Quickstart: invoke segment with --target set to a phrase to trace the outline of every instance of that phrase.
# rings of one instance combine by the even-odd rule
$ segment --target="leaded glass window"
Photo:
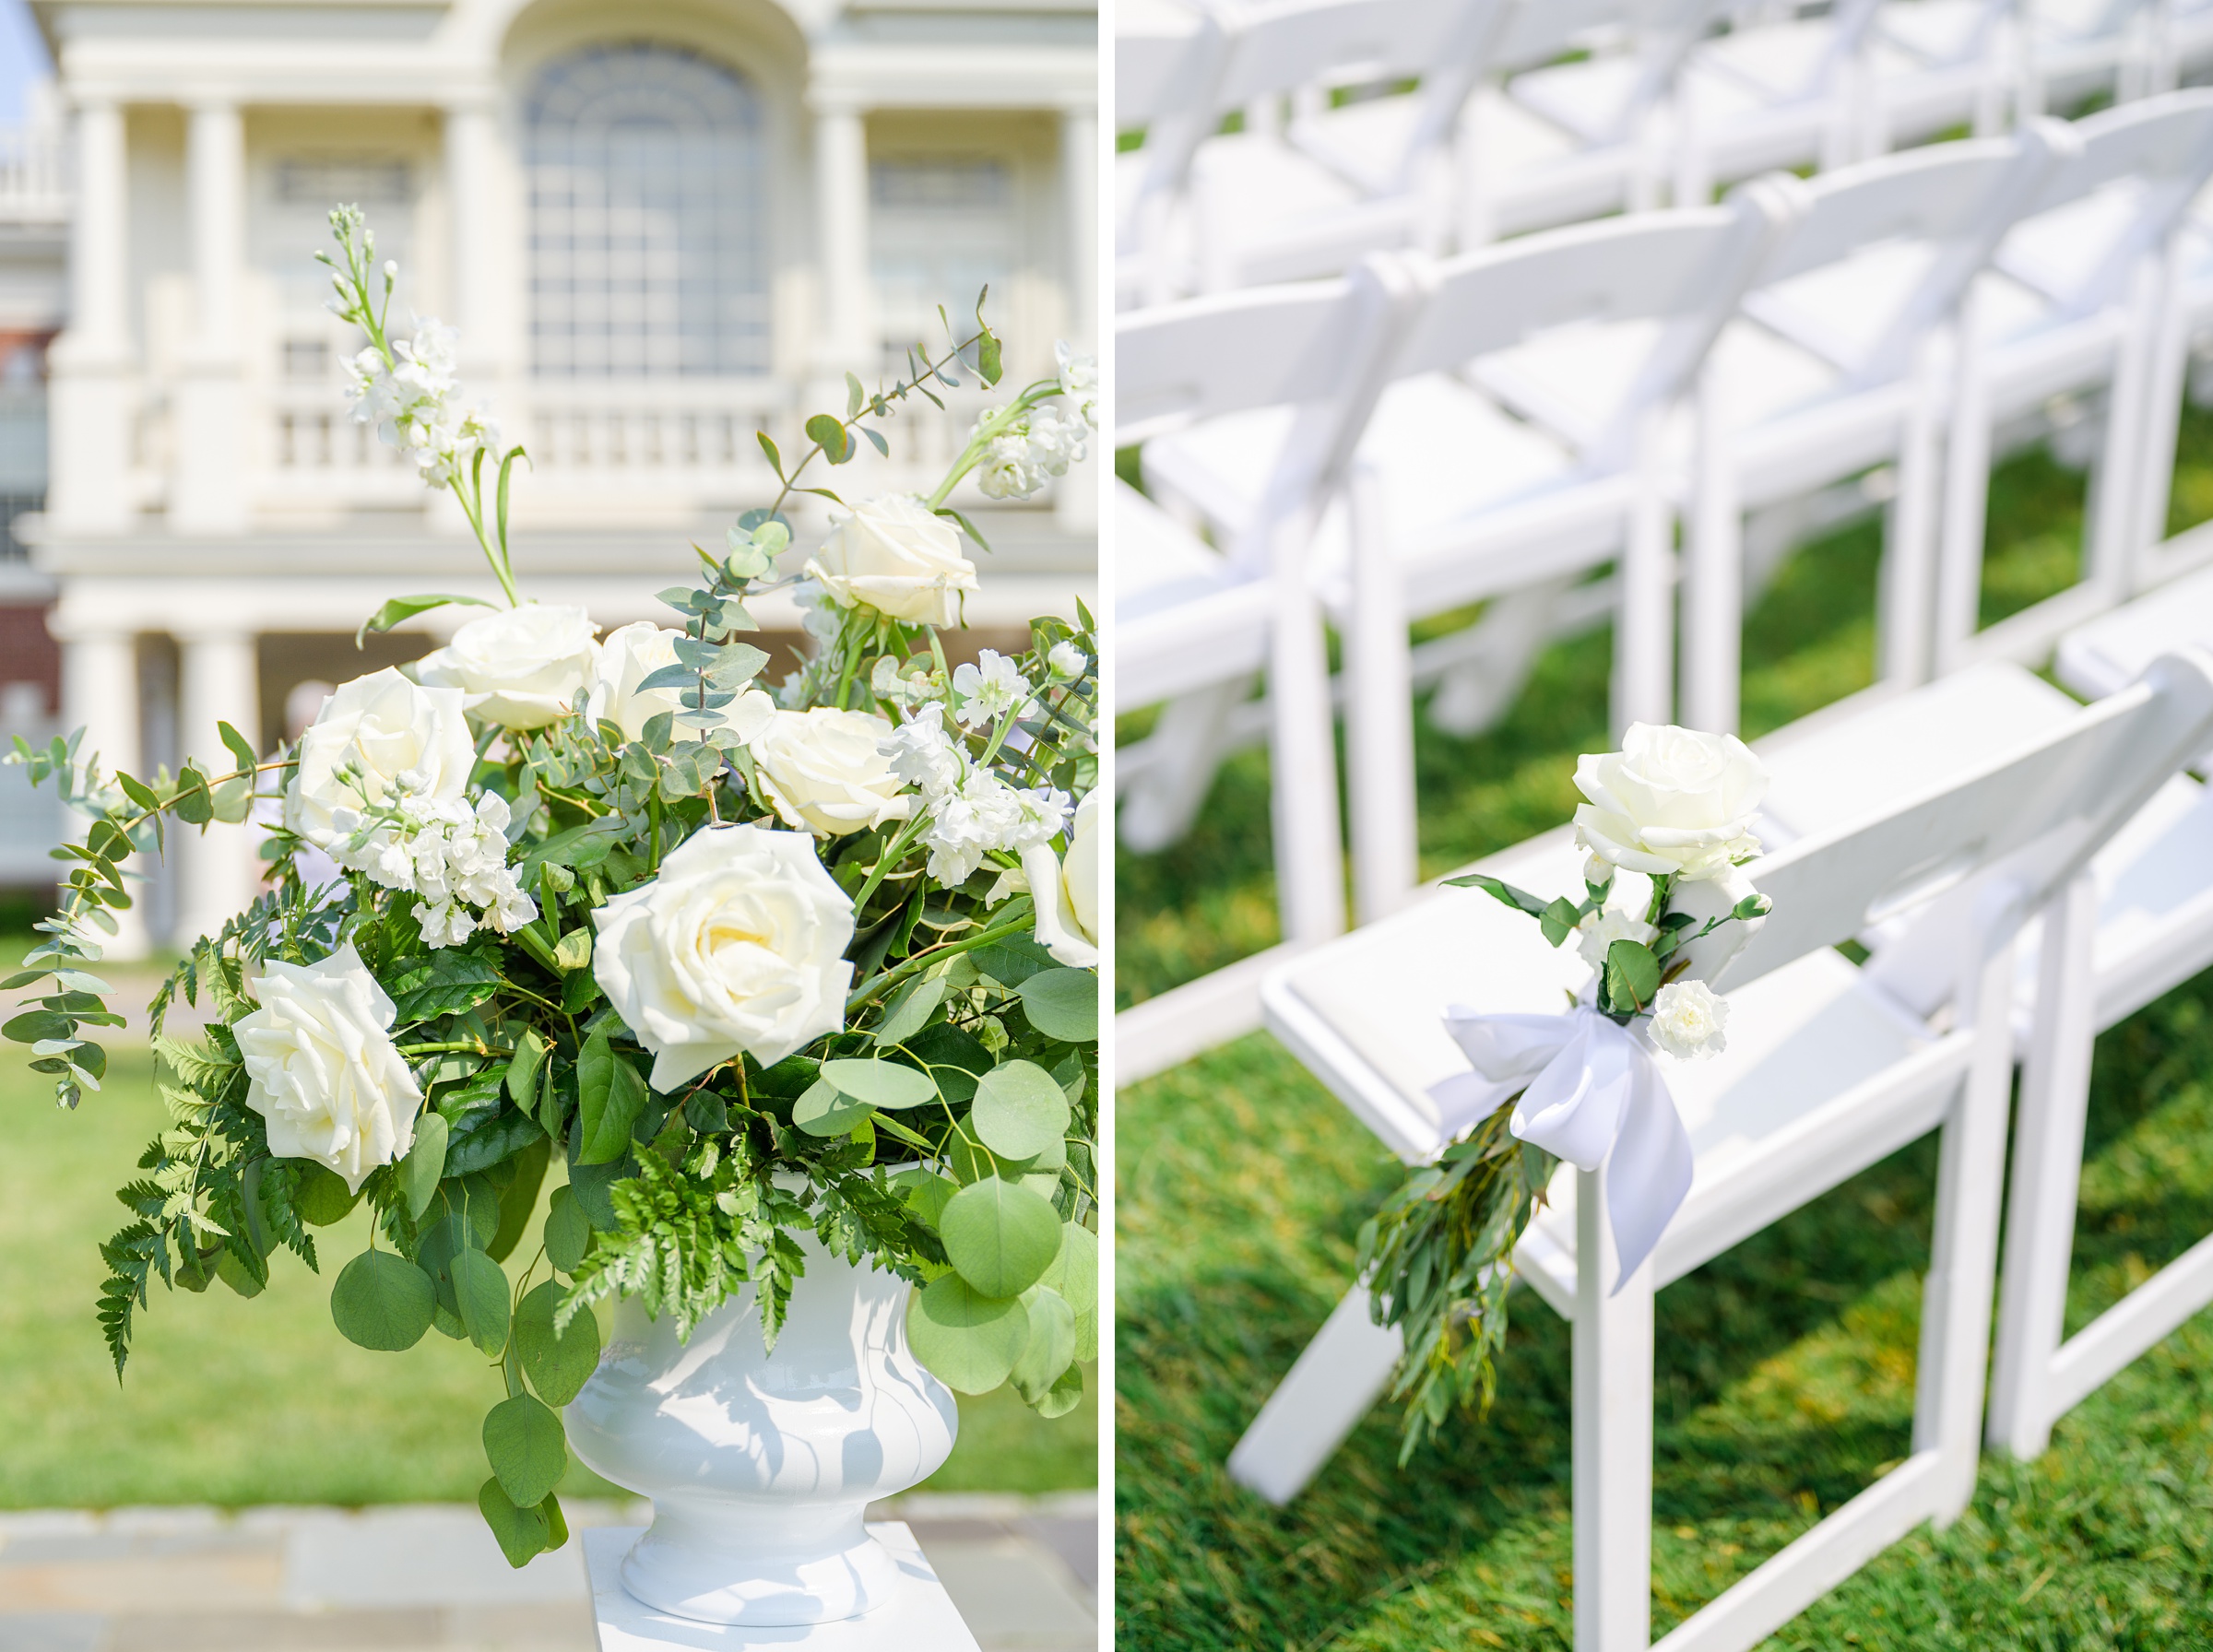
[[[541,76],[527,103],[527,160],[530,198],[532,355],[537,372],[559,376],[759,374],[769,370],[770,318],[764,250],[763,114],[760,99],[746,78],[690,51],[641,43],[598,46],[558,61]]]

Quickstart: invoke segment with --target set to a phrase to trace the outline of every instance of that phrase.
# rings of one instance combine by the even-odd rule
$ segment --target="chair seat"
[[[1421,100],[1409,94],[1360,100],[1294,120],[1286,135],[1290,142],[1367,195],[1381,195],[1394,187],[1402,163],[1421,112]]]
[[[1826,18],[1814,18],[1747,28],[1705,42],[1695,50],[1686,66],[1692,72],[1727,77],[1769,102],[1809,98],[1816,93],[1835,37],[1834,26]]]
[[[2135,679],[2159,655],[2183,644],[2213,648],[2213,569],[2194,573],[2136,599],[2073,631],[2059,643],[2054,671],[2062,682],[2089,699],[2114,692]]]
[[[1948,65],[1961,62],[1976,50],[1984,14],[1989,9],[1983,0],[1892,0],[1880,6],[1874,28],[1881,41],[1906,54],[1914,63],[1924,65]]]
[[[1117,553],[1114,562],[1114,612],[1118,623],[1126,623],[1225,590],[1237,582],[1224,556],[1174,520],[1145,496],[1118,479],[1113,492]]]
[[[1118,641],[1118,695],[1126,707],[1149,703],[1260,669],[1265,660],[1271,615],[1268,586],[1262,582],[1240,580],[1225,558],[1188,531],[1146,498],[1117,479],[1114,506],[1117,544],[1114,597]]]
[[[1507,87],[1511,99],[1588,145],[1618,142],[1632,135],[1622,130],[1631,96],[1638,85],[1641,65],[1632,54],[1617,53],[1533,70],[1514,77]]]

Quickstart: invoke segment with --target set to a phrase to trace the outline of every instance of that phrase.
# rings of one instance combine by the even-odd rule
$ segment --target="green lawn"
[[[371,1353],[342,1339],[329,1319],[326,1280],[367,1243],[364,1211],[317,1233],[324,1278],[281,1256],[268,1291],[248,1302],[218,1282],[201,1296],[156,1291],[139,1328],[125,1380],[118,1386],[92,1313],[101,1266],[95,1249],[122,1221],[112,1190],[133,1174],[137,1153],[164,1122],[145,1050],[117,1049],[107,1088],[73,1114],[58,1111],[18,1045],[0,1052],[0,1506],[106,1506],[135,1504],[472,1500],[489,1472],[478,1435],[485,1409],[502,1395],[498,1376],[473,1349],[432,1334],[407,1354]],[[1095,1408],[1046,1423],[1005,1393],[963,1403],[963,1428],[954,1454],[929,1489],[1034,1491],[1095,1483]],[[574,1462],[562,1492],[574,1497],[616,1493]]]
[[[1118,1609],[1123,1646],[1136,1652],[1265,1648],[1566,1647],[1571,1643],[1568,1328],[1533,1295],[1519,1295],[1495,1413],[1399,1471],[1396,1415],[1376,1411],[1304,1497],[1277,1512],[1231,1484],[1222,1466],[1237,1435],[1351,1280],[1355,1231],[1397,1172],[1372,1137],[1263,1033],[1121,1092],[1118,1115]],[[1921,1269],[1925,1268],[1935,1152],[1927,1141],[1894,1156],[1659,1295],[1654,1629],[1663,1632],[1908,1453]],[[1987,1460],[1971,1514],[1941,1537],[1919,1531],[1768,1643],[1773,1648],[2172,1648],[2213,1646],[2213,1314],[2198,1317],[2072,1414],[2035,1465]],[[2070,1315],[2075,1325],[2213,1228],[2213,975],[2170,995],[2100,1042]],[[1423,869],[1430,874],[1558,823],[1571,809],[1573,754],[1603,748],[1608,640],[1601,633],[1554,648],[1510,720],[1473,741],[1418,733]],[[1274,940],[1263,754],[1231,763],[1189,842],[1118,866],[1121,1002],[1135,1002]],[[1863,525],[1797,554],[1747,624],[1744,721],[1757,735],[1869,681],[1877,530]],[[2008,613],[2073,577],[2082,480],[2034,454],[2005,466],[1994,493],[1985,616]],[[2213,419],[2192,417],[2174,525],[2213,514]]]

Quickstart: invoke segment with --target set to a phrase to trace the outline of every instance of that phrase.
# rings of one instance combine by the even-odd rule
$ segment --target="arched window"
[[[531,208],[531,323],[534,368],[545,375],[577,376],[762,373],[769,367],[769,311],[763,236],[763,112],[759,98],[746,79],[690,52],[657,45],[624,44],[592,48],[559,61],[542,74],[528,102],[527,148]]]

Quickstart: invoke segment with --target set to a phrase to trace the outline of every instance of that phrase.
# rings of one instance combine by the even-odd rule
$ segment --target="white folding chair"
[[[1987,1432],[1989,1445],[2027,1459],[2043,1451],[2057,1420],[2213,1300],[2213,1236],[2199,1241],[2068,1337],[2064,1324],[2096,1034],[2213,964],[2213,791],[2178,777],[2069,891],[2041,936],[2039,1012],[2027,1028]],[[2203,573],[2102,618],[2061,644],[2060,675],[2084,691],[2100,691],[2114,668],[2161,637],[2160,652],[2181,644],[2213,645],[2213,577]],[[2203,773],[2207,754],[2201,749],[2190,761]]]
[[[2152,91],[2160,55],[2159,17],[2164,0],[2024,0],[2018,117],[2025,120],[2105,90],[2123,104]]]
[[[2193,198],[2213,174],[2213,90],[2193,89],[2123,105],[2075,124],[2079,149],[2050,171],[2029,214],[2010,230],[1967,301],[1949,426],[1932,666],[1941,675],[1979,657],[2039,658],[2065,630],[2130,595],[2140,558],[2158,535],[2146,519],[2157,460],[2146,427],[2162,386],[2179,399],[2177,352],[2166,317],[2170,245]],[[2094,465],[2079,582],[1985,629],[1978,620],[1994,432],[2023,420],[2041,431],[2041,410],[2056,397],[2104,390],[2107,411],[2102,452]]]
[[[1917,143],[1965,124],[1978,138],[2002,131],[2017,89],[2018,74],[2018,0],[1883,0],[1876,21],[1865,90],[1868,126],[1862,138],[1863,153],[1879,154],[1899,144]]]
[[[1691,49],[1678,76],[1673,100],[1674,198],[1677,205],[1697,205],[1710,198],[1716,183],[1741,179],[1765,170],[1816,164],[1827,171],[1859,158],[1858,147],[1867,124],[1864,49],[1878,0],[1838,0],[1824,16],[1747,21]]]
[[[1746,579],[1744,520],[1747,513],[1814,492],[1888,462],[1896,467],[1877,614],[1878,678],[1906,688],[1925,678],[1940,487],[1940,444],[1947,397],[1944,344],[1967,287],[2073,139],[2063,123],[2042,122],[2013,138],[1970,140],[1891,155],[1821,175],[1805,185],[1808,204],[1797,226],[1776,248],[1706,366],[1684,603],[1684,713],[1690,726],[1722,731],[1736,727]]]
[[[1617,1292],[1601,1172],[1563,1171],[1516,1252],[1517,1273],[1574,1323],[1575,1641],[1580,1652],[1619,1652],[1650,1645],[1652,1292],[1932,1129],[1942,1133],[1932,1264],[1924,1283],[1912,1455],[1670,1632],[1668,1652],[1743,1652],[1925,1519],[1947,1525],[1972,1497],[1979,1451],[2013,1051],[2014,938],[2213,730],[2213,659],[2193,655],[2161,662],[2144,682],[1840,826],[1796,839],[1744,870],[1774,910],[1713,982],[1731,1000],[1729,1049],[1710,1062],[1671,1067],[1667,1079],[1695,1149],[1692,1188],[1651,1257]],[[1473,1120],[1453,1106],[1467,1066],[1440,1021],[1448,1002],[1503,1012],[1551,1009],[1589,974],[1573,954],[1547,949],[1527,920],[1472,891],[1446,891],[1418,907],[1329,944],[1274,973],[1262,992],[1268,1024],[1339,1097],[1410,1162],[1429,1160]],[[1400,1351],[1397,1333],[1375,1327],[1355,1287],[1269,1400],[1231,1457],[1232,1476],[1274,1501],[1287,1501],[1317,1472],[1379,1394]],[[1972,879],[1981,886],[1961,934],[1947,1025],[1917,1014],[1835,950],[1836,944],[1927,905]],[[1580,856],[1565,830],[1481,864],[1544,897],[1579,888]],[[1941,683],[1890,705],[1934,716],[1953,685]]]
[[[1217,553],[1130,489],[1117,490],[1117,712],[1168,701],[1152,747],[1174,761],[1123,762],[1136,775],[1118,813],[1124,841],[1142,850],[1172,841],[1187,828],[1211,782],[1225,726],[1260,669],[1268,674],[1276,872],[1285,938],[1305,941],[1339,932],[1343,926],[1343,861],[1334,808],[1316,802],[1336,796],[1333,730],[1322,629],[1306,559],[1317,521],[1337,489],[1419,293],[1402,265],[1377,257],[1341,280],[1213,296],[1122,317],[1116,331],[1118,440],[1138,444],[1192,424],[1264,407],[1277,423],[1254,497]]]
[[[1445,151],[1474,65],[1507,9],[1508,0],[1443,0],[1414,6],[1389,0],[1267,0],[1267,4],[1223,7],[1209,16],[1189,50],[1189,62],[1212,65],[1202,86],[1195,68],[1177,86],[1175,105],[1163,108],[1144,148],[1145,161],[1128,208],[1127,236],[1153,281],[1148,301],[1161,302],[1179,291],[1213,290],[1338,273],[1368,251],[1438,241],[1446,223]],[[1318,159],[1300,141],[1312,128],[1327,126],[1329,89],[1414,76],[1422,80],[1416,92],[1379,100],[1405,106],[1394,151],[1358,172]],[[1242,131],[1220,132],[1225,114],[1246,112]],[[1296,98],[1301,112],[1285,126],[1282,105]]]
[[[1490,598],[1522,597],[1458,640],[1459,669],[1473,672],[1494,702],[1511,698],[1556,607],[1577,580],[1615,562],[1614,720],[1665,721],[1673,698],[1673,510],[1661,446],[1669,418],[1749,274],[1793,208],[1795,189],[1770,181],[1725,206],[1621,218],[1498,244],[1432,268],[1431,295],[1397,353],[1353,472],[1347,507],[1325,518],[1313,565],[1326,604],[1344,623],[1355,896],[1362,922],[1392,909],[1415,884],[1409,623]],[[1147,446],[1147,477],[1234,536],[1253,514],[1286,425],[1279,414],[1212,421]],[[1584,419],[1558,420],[1521,360],[1534,352],[1552,374],[1602,377],[1611,392]]]

